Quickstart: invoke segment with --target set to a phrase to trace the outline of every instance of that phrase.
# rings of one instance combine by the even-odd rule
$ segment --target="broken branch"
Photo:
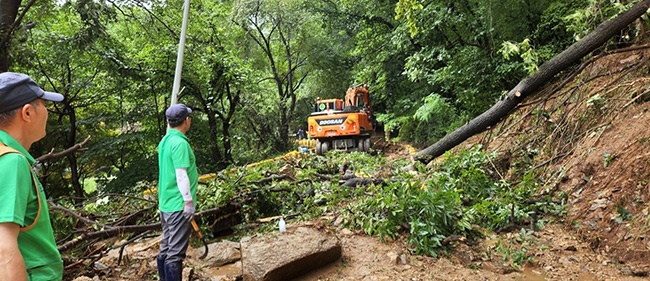
[[[73,146],[63,151],[58,153],[54,153],[52,149],[49,153],[41,156],[36,159],[36,163],[42,163],[47,161],[51,161],[75,152],[83,148],[84,145],[90,140],[90,136],[88,136],[83,142],[76,144]]]

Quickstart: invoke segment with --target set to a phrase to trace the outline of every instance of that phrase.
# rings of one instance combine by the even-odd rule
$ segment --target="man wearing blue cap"
[[[65,98],[57,93],[47,92],[40,88],[29,76],[18,73],[6,72],[0,74],[0,221],[0,280],[24,281],[53,280],[62,280],[63,270],[63,263],[55,241],[49,215],[48,208],[43,188],[32,168],[36,160],[27,152],[33,143],[45,137],[48,112],[45,101],[61,101]]]
[[[182,104],[175,104],[166,109],[166,118],[169,125],[169,129],[158,145],[159,167],[159,202],[160,218],[163,232],[163,236],[160,246],[160,253],[157,257],[157,263],[160,280],[165,281],[181,281],[182,271],[182,264],[189,242],[191,231],[191,221],[195,211],[196,193],[198,182],[198,174],[195,156],[188,141],[186,134],[191,125],[190,114],[193,110]]]

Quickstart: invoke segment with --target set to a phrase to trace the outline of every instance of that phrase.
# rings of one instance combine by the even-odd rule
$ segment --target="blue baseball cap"
[[[0,113],[4,113],[15,109],[29,103],[38,98],[51,101],[59,102],[63,100],[64,96],[58,93],[45,91],[36,84],[37,83],[27,75],[19,73],[9,72],[0,73]]]
[[[191,108],[188,107],[183,104],[175,104],[171,106],[166,110],[165,114],[168,121],[173,123],[181,121],[185,119],[192,112]]]

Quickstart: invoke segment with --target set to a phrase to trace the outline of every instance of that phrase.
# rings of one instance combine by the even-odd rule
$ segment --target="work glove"
[[[192,219],[193,216],[195,212],[195,208],[193,202],[194,201],[186,201],[184,206],[183,209],[183,216],[188,220]]]

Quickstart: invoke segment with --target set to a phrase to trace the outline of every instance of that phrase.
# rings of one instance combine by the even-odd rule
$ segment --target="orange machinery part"
[[[311,138],[319,138],[343,136],[350,136],[359,135],[372,128],[372,124],[369,122],[367,113],[352,112],[350,113],[340,113],[328,115],[321,115],[311,116],[308,120],[308,133]],[[320,131],[317,129],[321,127]]]

